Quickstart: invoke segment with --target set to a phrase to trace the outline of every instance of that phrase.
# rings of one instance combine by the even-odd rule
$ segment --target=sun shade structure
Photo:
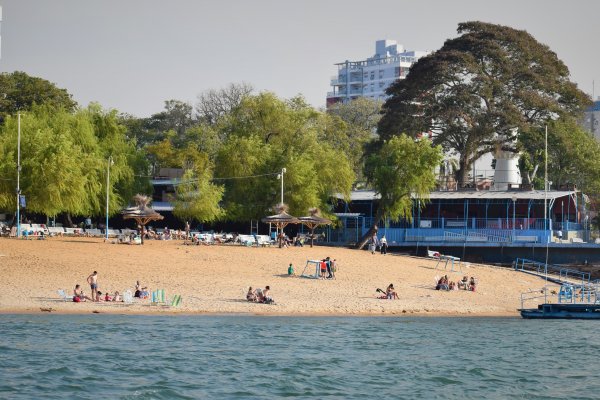
[[[303,225],[307,226],[310,230],[310,244],[311,248],[313,247],[314,235],[314,230],[317,226],[324,225],[331,225],[332,221],[326,218],[319,216],[320,212],[318,208],[310,208],[309,211],[310,215],[308,216],[299,217],[298,219]]]
[[[136,204],[136,206],[128,208],[122,211],[123,219],[134,219],[141,228],[141,242],[143,245],[144,230],[145,226],[148,222],[153,221],[162,220],[164,217],[160,214],[148,206],[150,199],[146,195],[137,194],[133,199]]]
[[[284,228],[289,224],[296,224],[300,222],[297,218],[290,215],[286,212],[287,206],[282,204],[277,207],[278,214],[273,215],[262,218],[261,221],[265,223],[275,224],[278,229],[282,233]],[[279,246],[281,249],[282,245],[283,235],[280,235],[279,240]]]

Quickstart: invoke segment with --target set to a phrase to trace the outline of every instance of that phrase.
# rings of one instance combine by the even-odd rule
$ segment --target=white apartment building
[[[592,106],[587,109],[584,113],[583,118],[580,122],[580,125],[594,136],[598,140],[600,140],[600,97],[598,100],[594,102]]]
[[[429,53],[424,51],[405,51],[403,47],[393,40],[377,40],[376,45],[376,54],[372,57],[362,61],[347,61],[335,64],[338,68],[338,75],[331,78],[332,92],[327,93],[327,105],[342,101],[346,102],[359,97],[365,97],[382,100],[386,98],[385,90],[397,79],[404,79],[408,73],[411,66],[420,58]]]

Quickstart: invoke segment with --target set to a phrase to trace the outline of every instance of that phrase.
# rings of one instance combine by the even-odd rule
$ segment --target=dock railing
[[[552,275],[552,280],[558,283],[571,283],[575,280],[577,281],[581,280],[581,285],[590,285],[590,273],[584,272],[577,270],[563,267],[527,259],[517,258],[515,262],[515,270],[523,272],[535,273],[540,276],[545,276]]]

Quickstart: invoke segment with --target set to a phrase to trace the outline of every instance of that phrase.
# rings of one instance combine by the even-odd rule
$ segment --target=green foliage
[[[71,95],[64,89],[60,89],[54,84],[44,79],[30,76],[24,72],[17,71],[10,73],[0,73],[0,108],[0,122],[5,120],[8,115],[13,115],[20,111],[28,111],[35,104],[39,105],[46,104],[56,108],[61,108],[69,111],[73,111],[77,105],[72,99]]]
[[[55,109],[48,105],[40,106],[34,105],[29,112],[21,117],[21,192],[27,197],[27,210],[51,216],[65,212],[74,215],[102,215],[105,207],[106,185],[106,173],[108,166],[108,156],[112,155],[115,164],[111,168],[111,209],[113,213],[118,211],[135,186],[134,174],[130,163],[135,160],[141,167],[140,156],[124,137],[124,129],[116,123],[116,112],[105,113],[96,105],[73,114],[63,109]],[[17,145],[17,118],[8,117],[0,133],[0,176],[5,177],[0,183],[0,207],[7,209],[16,209],[15,187],[16,183]]]
[[[318,207],[328,211],[328,200],[337,193],[348,195],[355,176],[345,154],[323,138],[323,120],[326,116],[312,108],[300,96],[284,102],[271,93],[262,93],[255,96],[246,97],[240,106],[233,111],[222,128],[226,139],[216,158],[215,172],[216,178],[239,177],[253,177],[245,179],[224,179],[225,190],[224,203],[228,219],[237,220],[257,219],[263,217],[273,205],[280,202],[280,181],[273,175],[285,167],[287,171],[284,175],[284,201],[289,205],[291,213],[302,214],[310,207]]]
[[[461,36],[446,41],[441,49],[426,57],[420,59],[411,69],[406,79],[398,81],[387,90],[391,97],[384,105],[385,114],[379,125],[379,133],[384,138],[389,138],[402,132],[415,136],[423,132],[433,131],[434,143],[442,145],[446,151],[459,153],[459,181],[464,185],[469,168],[475,160],[484,154],[499,149],[515,151],[515,134],[525,132],[542,126],[553,118],[577,115],[590,100],[570,79],[568,68],[548,47],[538,42],[526,32],[503,26],[479,22],[459,23],[458,32]]]
[[[219,219],[224,213],[223,209],[219,206],[224,191],[223,187],[211,183],[212,175],[210,169],[201,167],[191,170],[186,171],[180,184],[176,186],[177,197],[173,211],[174,215],[184,220],[188,220],[192,219],[202,222],[210,222]]]
[[[411,194],[422,200],[427,200],[430,192],[435,186],[436,182],[435,169],[442,161],[442,150],[440,146],[432,146],[428,140],[417,141],[405,135],[401,135],[392,138],[384,144],[378,154],[371,155],[368,159],[366,165],[366,172],[369,182],[380,196],[376,223],[383,218],[394,220],[401,218],[412,219],[412,205]]]
[[[572,119],[562,119],[548,123],[548,180],[553,182],[552,188],[569,187],[575,187],[591,194],[600,193],[600,143],[589,133],[582,128]],[[520,146],[522,150],[520,162],[521,170],[526,174],[530,174],[538,165],[537,176],[533,181],[535,188],[543,190],[543,174],[545,151],[545,129],[536,129],[519,136]]]
[[[324,139],[331,143],[335,148],[341,150],[347,157],[350,162],[358,181],[364,180],[362,174],[364,167],[364,155],[366,150],[365,146],[377,137],[376,132],[377,125],[381,117],[381,109],[383,102],[361,97],[347,103],[336,103],[327,110],[330,117],[326,121],[326,126],[323,131],[324,135]]]

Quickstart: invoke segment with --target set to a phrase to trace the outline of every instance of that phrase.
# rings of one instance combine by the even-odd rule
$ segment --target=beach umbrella
[[[148,206],[150,200],[148,196],[137,194],[133,199],[137,206],[127,208],[122,211],[123,219],[134,219],[141,228],[141,243],[143,244],[144,231],[145,225],[151,221],[162,220],[164,217],[160,214]]]
[[[311,233],[310,238],[311,241],[309,246],[313,247],[314,235],[314,230],[317,226],[324,225],[329,225],[333,222],[326,218],[320,217],[320,210],[317,208],[310,208],[309,211],[309,216],[298,217],[298,221],[309,228]]]
[[[265,217],[260,220],[265,223],[275,224],[278,229],[283,233],[283,228],[289,224],[296,224],[300,221],[295,217],[292,216],[287,213],[287,207],[285,204],[281,204],[276,207],[277,214]],[[280,235],[279,240],[279,247],[282,248],[282,243],[283,235]]]

